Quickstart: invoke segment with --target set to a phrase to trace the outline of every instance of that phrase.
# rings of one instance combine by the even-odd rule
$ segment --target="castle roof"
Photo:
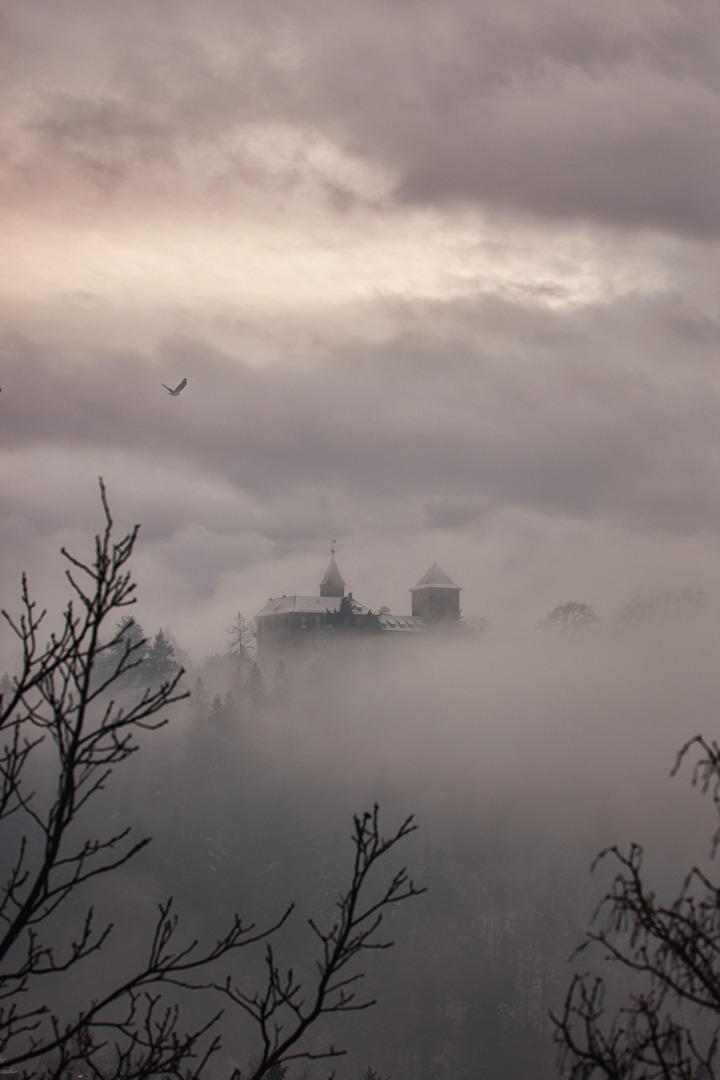
[[[340,605],[343,596],[317,596],[291,595],[278,598],[270,598],[256,617],[261,617],[271,615],[295,613],[308,614],[321,614],[327,611],[336,611]],[[354,599],[352,599],[353,612],[357,614],[366,614],[371,610]]]
[[[294,613],[305,615],[314,615],[338,610],[342,597],[330,597],[292,595],[276,598],[270,598],[256,617],[276,616]],[[422,617],[386,613],[379,615],[380,624],[386,632],[423,632],[427,627]],[[370,609],[353,598],[351,602],[354,614],[365,615],[370,613]]]
[[[437,588],[452,589],[460,591],[461,587],[457,586],[439,566],[435,561],[431,567],[415,587],[410,590],[411,592],[422,589],[431,588]]]

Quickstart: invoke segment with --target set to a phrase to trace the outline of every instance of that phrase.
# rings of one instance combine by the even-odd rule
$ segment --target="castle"
[[[394,636],[423,634],[439,628],[457,626],[460,620],[460,589],[435,562],[410,592],[412,596],[412,615],[393,615],[385,608],[374,614],[369,608],[354,599],[352,592],[346,593],[346,586],[338,567],[331,546],[331,559],[326,572],[320,583],[318,595],[284,595],[278,598],[270,598],[256,617],[257,661],[267,671],[281,660],[285,663],[296,658],[310,646],[318,646],[336,632],[339,612],[347,613],[356,629],[379,630]]]

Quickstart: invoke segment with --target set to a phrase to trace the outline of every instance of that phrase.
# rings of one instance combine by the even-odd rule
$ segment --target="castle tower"
[[[461,588],[454,583],[435,562],[425,575],[411,591],[412,597],[412,616],[421,618],[430,625],[458,623],[460,615],[459,595]]]
[[[331,548],[331,559],[327,570],[320,584],[320,597],[343,597],[345,594],[345,585],[334,558],[334,548]]]

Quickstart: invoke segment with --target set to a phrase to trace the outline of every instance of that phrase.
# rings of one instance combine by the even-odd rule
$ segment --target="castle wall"
[[[412,591],[412,614],[430,624],[459,621],[460,611],[459,590],[446,588],[429,587],[422,589],[417,589]]]

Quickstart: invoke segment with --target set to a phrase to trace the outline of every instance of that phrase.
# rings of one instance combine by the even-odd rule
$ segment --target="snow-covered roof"
[[[330,597],[291,595],[278,598],[270,598],[256,617],[261,618],[265,616],[282,615],[293,613],[308,615],[323,614],[327,611],[336,611],[339,607],[342,597]],[[390,632],[421,632],[427,629],[424,620],[416,616],[385,613],[378,616],[383,630]],[[363,615],[370,613],[371,609],[352,598],[353,613]]]
[[[290,595],[277,598],[270,598],[256,617],[280,614],[296,613],[307,614],[320,614],[329,611],[336,611],[340,605],[342,597]],[[353,599],[353,612],[359,614],[367,614],[370,609]]]
[[[435,561],[429,570],[411,591],[429,588],[443,588],[452,589],[460,591],[461,587],[457,586],[439,566]]]
[[[327,611],[336,611],[339,607],[342,597],[330,597],[291,595],[278,598],[270,598],[256,617],[261,618],[265,616],[281,615],[293,613],[306,614],[323,614]],[[385,613],[378,616],[384,630],[392,632],[419,632],[427,629],[424,620],[416,616]],[[354,613],[362,615],[370,613],[370,609],[353,598],[352,603]]]
[[[415,616],[402,616],[387,614],[381,614],[379,617],[380,623],[385,631],[396,632],[417,632],[426,630],[424,620]]]

